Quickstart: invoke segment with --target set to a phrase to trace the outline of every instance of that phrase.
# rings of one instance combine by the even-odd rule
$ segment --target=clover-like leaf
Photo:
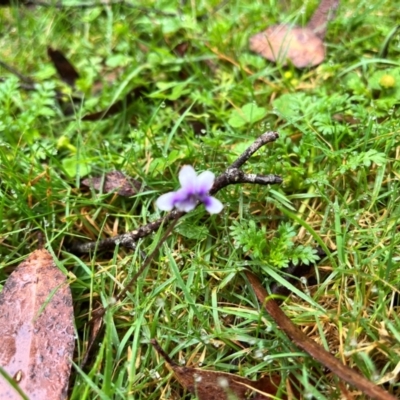
[[[262,119],[266,116],[267,112],[266,108],[260,107],[253,103],[246,103],[241,109],[233,111],[229,120],[228,121],[229,125],[235,128],[239,128],[246,125],[250,125]]]

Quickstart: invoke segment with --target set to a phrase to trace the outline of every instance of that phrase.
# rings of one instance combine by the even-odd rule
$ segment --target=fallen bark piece
[[[9,277],[0,296],[0,365],[9,376],[13,378],[20,388],[30,400],[39,400],[48,399],[55,400],[67,398],[68,383],[74,349],[74,333],[72,297],[68,283],[64,275],[56,266],[49,252],[45,250],[36,250],[23,262],[16,269]],[[0,373],[0,400],[21,400],[21,397]]]
[[[176,378],[180,384],[193,394],[200,400],[228,400],[232,399],[241,400],[249,399],[250,394],[255,393],[254,400],[270,399],[271,397],[276,395],[281,379],[279,375],[265,376],[257,381],[253,381],[233,374],[187,367],[183,367],[174,362],[164,351],[154,338],[151,343],[159,354],[163,357],[172,369]],[[281,397],[281,399],[286,399],[286,397]]]

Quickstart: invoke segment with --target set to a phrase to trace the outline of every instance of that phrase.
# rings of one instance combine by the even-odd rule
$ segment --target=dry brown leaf
[[[238,400],[242,400],[249,399],[250,394],[255,394],[254,400],[258,400],[269,399],[276,394],[281,380],[280,376],[276,375],[271,377],[265,376],[257,381],[253,381],[233,374],[180,366],[171,359],[163,350],[154,338],[151,343],[159,354],[163,357],[172,369],[176,378],[183,387],[197,396],[199,400],[228,400],[234,398]]]
[[[48,55],[53,63],[53,64],[61,78],[64,82],[73,87],[77,79],[79,79],[79,75],[75,68],[71,63],[64,55],[61,51],[52,49],[50,46],[47,50]]]
[[[57,400],[66,398],[74,348],[74,333],[72,296],[65,276],[56,266],[49,252],[45,250],[36,250],[10,275],[0,295],[0,365],[15,381],[30,400],[41,400],[46,399]],[[5,400],[22,399],[5,379],[0,375],[0,399]]]
[[[274,25],[255,35],[250,38],[250,49],[271,61],[285,65],[288,59],[296,68],[302,68],[316,66],[323,62],[325,58],[325,49],[323,41],[326,33],[327,24],[334,16],[335,11],[339,4],[339,0],[321,0],[321,3],[313,15],[307,27],[290,26],[285,24]]]
[[[286,64],[286,60],[290,60],[296,68],[302,68],[315,66],[321,63],[325,57],[325,50],[323,42],[310,28],[291,27],[288,25],[281,24],[272,26],[250,38],[250,49],[255,52],[260,54],[268,60],[283,64]]]
[[[119,195],[127,197],[132,196],[138,193],[142,189],[142,184],[138,181],[132,178],[128,177],[120,171],[116,171],[105,173],[104,177],[98,177],[88,178],[81,181],[82,185],[86,186],[105,193],[109,193],[116,190]]]

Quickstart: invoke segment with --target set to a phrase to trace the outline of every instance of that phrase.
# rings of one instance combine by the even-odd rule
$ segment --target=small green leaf
[[[273,101],[273,106],[276,113],[286,120],[290,120],[297,117],[301,114],[305,104],[309,105],[310,101],[304,93],[288,93],[282,95],[278,98]]]
[[[228,122],[232,127],[237,128],[247,125],[250,125],[264,118],[267,114],[267,110],[261,107],[259,107],[253,103],[248,103],[238,110],[233,110],[230,118]]]
[[[190,93],[190,89],[189,85],[192,79],[186,81],[181,83],[173,82],[172,83],[166,82],[159,82],[155,85],[160,89],[147,96],[153,98],[165,99],[169,100],[174,101],[186,94]]]
[[[385,153],[377,151],[373,149],[371,149],[366,152],[358,153],[350,156],[343,165],[339,169],[339,173],[343,174],[350,170],[354,171],[361,167],[370,167],[372,163],[374,163],[379,166],[384,165],[387,161],[387,157]]]
[[[88,165],[88,160],[84,160],[75,158],[65,158],[62,160],[62,164],[64,168],[66,173],[72,178],[78,175],[81,177],[88,175],[91,171],[91,168],[89,164]]]
[[[158,173],[162,173],[165,169],[174,164],[179,160],[186,158],[188,155],[188,149],[183,149],[179,151],[177,150],[172,150],[169,154],[167,158],[164,157],[156,158],[151,162],[149,169],[149,173],[151,174]]]
[[[124,54],[115,54],[107,58],[106,63],[107,66],[113,68],[122,67],[127,65],[132,62],[132,57],[130,57]]]

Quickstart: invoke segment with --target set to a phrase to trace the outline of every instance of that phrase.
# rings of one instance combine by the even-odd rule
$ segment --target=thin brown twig
[[[165,360],[165,361],[173,367],[179,367],[179,366],[163,349],[155,338],[154,338],[150,340],[150,344],[156,349],[157,353],[161,355]]]
[[[330,370],[340,378],[360,390],[372,399],[381,400],[396,400],[396,398],[386,391],[368,380],[353,369],[345,365],[310,338],[296,326],[293,323],[280,308],[276,301],[271,298],[261,284],[257,277],[251,271],[245,271],[245,274],[251,285],[258,299],[263,305],[269,314],[274,320],[282,331],[300,348],[306,352],[312,357]]]
[[[0,60],[0,66],[15,75],[23,82],[30,87],[31,87],[34,85],[34,81],[30,78],[24,75],[18,71],[18,70],[4,62]]]

